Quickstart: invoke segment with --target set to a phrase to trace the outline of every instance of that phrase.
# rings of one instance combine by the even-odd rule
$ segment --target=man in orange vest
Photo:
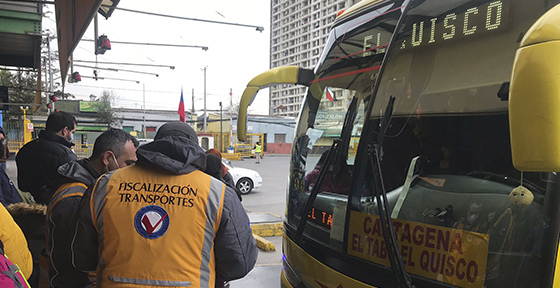
[[[132,165],[137,161],[136,150],[139,144],[135,138],[122,129],[110,128],[99,136],[95,141],[92,157],[70,162],[60,166],[58,170],[59,177],[49,188],[55,191],[47,209],[47,246],[46,253],[49,257],[49,287],[63,288],[68,287],[76,288],[83,287],[90,287],[93,281],[88,274],[77,270],[73,267],[70,247],[72,239],[68,234],[72,229],[72,221],[84,193],[103,173]]]
[[[248,217],[234,190],[201,171],[205,169],[206,161],[205,151],[197,144],[197,135],[191,127],[182,122],[170,122],[161,126],[152,142],[137,149],[137,164],[104,174],[85,194],[77,215],[77,223],[72,247],[74,266],[83,271],[97,270],[97,287],[154,287],[161,286],[214,288],[216,278],[228,281],[244,277],[254,266],[257,258],[256,242],[253,238]]]

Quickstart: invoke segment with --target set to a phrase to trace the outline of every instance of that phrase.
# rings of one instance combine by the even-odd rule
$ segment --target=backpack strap
[[[5,254],[3,242],[0,239],[0,252],[2,259],[3,260],[8,270],[6,271],[1,271],[1,274],[3,274],[8,278],[13,281],[14,285],[15,288],[23,288],[30,287],[21,270],[17,264],[10,264],[11,262]],[[23,281],[23,284],[21,280],[22,278],[24,282]],[[21,276],[21,278],[21,279],[17,276]]]

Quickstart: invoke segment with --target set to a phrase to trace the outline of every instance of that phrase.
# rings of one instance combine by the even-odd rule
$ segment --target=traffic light
[[[81,77],[79,73],[80,72],[74,72],[69,76],[68,81],[70,83],[76,83],[81,81]]]
[[[56,102],[58,100],[56,96],[56,94],[51,94],[50,97],[51,102]]]
[[[107,50],[111,50],[111,46],[109,38],[108,39],[106,35],[101,35],[97,40],[95,52],[96,55],[100,54],[104,54]]]
[[[46,106],[47,109],[52,109],[52,104],[50,103],[49,102]]]

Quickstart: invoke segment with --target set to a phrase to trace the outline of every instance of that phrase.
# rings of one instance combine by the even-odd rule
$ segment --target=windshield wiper
[[[336,154],[337,145],[342,141],[338,138],[333,140],[333,143],[322,166],[326,169],[320,169],[318,177],[306,203],[301,213],[300,218],[296,232],[295,242],[299,244],[302,239],[305,225],[307,221],[307,216],[311,210],[313,204],[320,190],[319,187],[321,187],[324,178],[327,173],[327,168],[331,164],[333,156]]]
[[[340,163],[342,158],[346,159],[348,152],[345,150],[349,143],[353,126],[357,113],[357,108],[359,105],[359,101],[355,96],[351,101],[343,123],[343,128],[341,132],[340,138],[333,139],[333,143],[322,166],[325,169],[320,169],[318,177],[304,207],[301,211],[301,217],[297,227],[295,239],[296,243],[298,243],[303,239],[304,228],[308,218],[307,216],[311,210],[318,193],[321,192],[319,188],[322,186],[323,180],[328,171],[327,167],[329,167],[335,157],[334,168],[335,172],[339,170],[341,164]]]
[[[397,242],[392,220],[389,213],[387,196],[383,181],[381,172],[380,155],[385,135],[392,117],[395,99],[395,97],[391,96],[386,107],[385,112],[381,119],[380,127],[376,143],[368,146],[368,153],[370,157],[373,175],[374,188],[383,235],[392,269],[395,275],[397,281],[398,287],[411,287],[411,278],[405,268]]]

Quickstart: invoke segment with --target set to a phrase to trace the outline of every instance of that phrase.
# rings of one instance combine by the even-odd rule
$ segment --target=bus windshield
[[[345,204],[350,190],[349,183],[364,119],[365,109],[390,40],[395,27],[401,14],[402,2],[396,1],[379,1],[378,5],[361,14],[333,27],[318,66],[315,70],[315,78],[309,86],[296,130],[294,143],[295,151],[292,155],[287,221],[288,229],[296,229],[304,213],[310,222],[305,228],[305,235],[323,243],[338,252],[342,252],[342,242],[343,226],[335,228],[336,232],[331,234],[332,218],[332,202],[338,200]],[[336,159],[324,168],[329,170],[320,187],[314,187],[326,155],[332,149],[336,150]],[[313,209],[310,213],[302,212],[310,193],[315,189],[321,192]],[[345,212],[345,208],[340,210],[340,215]],[[338,141],[337,145],[333,147],[333,141]]]
[[[456,1],[418,0],[411,3],[401,21],[387,57],[369,115],[371,133],[376,133],[390,98],[395,97],[394,107],[382,148],[380,167],[384,186],[387,192],[398,244],[405,267],[418,287],[446,287],[450,285],[462,287],[550,287],[546,276],[553,266],[546,255],[556,255],[556,247],[546,240],[555,238],[549,234],[547,216],[558,204],[551,191],[557,177],[556,173],[522,173],[513,167],[508,122],[508,90],[515,53],[524,34],[537,19],[555,4],[545,0],[523,1],[500,0],[496,1]],[[370,182],[372,169],[369,161],[358,163],[360,169],[353,186],[347,248],[348,254],[367,261],[385,266],[390,263],[382,251],[383,239],[380,234],[377,203],[363,198],[375,187]],[[360,149],[357,158],[364,159],[371,157],[366,149]],[[372,136],[368,143],[375,143]]]

